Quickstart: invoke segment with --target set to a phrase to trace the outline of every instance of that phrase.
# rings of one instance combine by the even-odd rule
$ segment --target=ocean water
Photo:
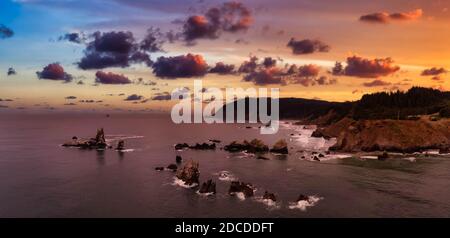
[[[289,122],[283,122],[279,133],[272,135],[261,135],[256,127],[249,129],[240,124],[196,125],[192,124],[174,125],[167,114],[112,114],[109,118],[102,114],[66,114],[60,113],[38,114],[5,114],[0,114],[0,217],[450,217],[450,159],[443,156],[428,156],[418,155],[379,161],[369,156],[359,159],[347,154],[329,154],[319,162],[310,160],[311,152],[324,150],[334,142],[309,136],[315,128],[296,126]],[[184,160],[192,158],[200,163],[200,180],[213,179],[217,184],[217,194],[212,196],[201,196],[193,189],[177,185],[173,171],[156,171],[154,167],[165,166],[175,162],[175,155],[181,155]],[[258,138],[271,146],[279,139],[286,139],[289,144],[290,155],[285,156],[269,154],[270,160],[258,160],[249,154],[241,153],[232,154],[219,149],[230,141]],[[73,137],[87,138],[95,136],[96,129],[103,127],[108,141],[114,145],[118,139],[125,139],[127,151],[122,154],[110,149],[102,151],[67,148],[59,146]],[[229,183],[234,179],[253,184],[257,190],[254,198],[228,195]],[[204,142],[210,139],[222,140],[215,151],[174,150],[173,144]],[[260,199],[266,190],[276,194],[278,201],[274,203]],[[310,196],[310,202],[295,202],[300,194]]]

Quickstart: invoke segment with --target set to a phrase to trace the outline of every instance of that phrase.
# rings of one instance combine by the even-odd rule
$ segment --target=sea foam
[[[263,199],[263,197],[256,197],[255,200],[257,202],[262,203],[267,206],[269,210],[276,209],[282,208],[281,207],[281,203],[279,202],[274,201],[270,199]]]
[[[179,186],[185,188],[193,188],[199,186],[197,185],[199,184],[195,183],[191,185],[189,185],[185,184],[185,182],[181,180],[176,177],[174,177],[174,181],[173,181],[172,185],[177,186]]]
[[[222,181],[237,181],[238,179],[235,175],[228,171],[221,171],[219,172],[214,174],[214,175],[218,175],[219,177],[218,179]]]
[[[296,202],[290,202],[288,208],[291,209],[298,209],[302,211],[306,211],[307,208],[315,206],[319,201],[323,199],[323,198],[316,196],[308,196],[308,200],[303,200]]]

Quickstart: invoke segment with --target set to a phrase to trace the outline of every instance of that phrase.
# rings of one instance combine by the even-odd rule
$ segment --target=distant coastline
[[[399,91],[389,93],[385,92],[364,95],[360,100],[352,102],[329,102],[325,101],[295,98],[280,98],[280,118],[297,121],[297,125],[317,125],[318,129],[312,134],[316,137],[337,138],[337,143],[329,149],[344,152],[366,152],[381,151],[411,153],[432,149],[438,150],[442,153],[448,153],[450,149],[450,93],[428,88],[414,87],[405,92]],[[245,98],[245,102],[247,106],[250,100],[262,100]]]

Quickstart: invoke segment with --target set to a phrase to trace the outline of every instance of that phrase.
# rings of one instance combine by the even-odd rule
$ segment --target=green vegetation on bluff
[[[364,95],[360,100],[356,102],[352,111],[352,118],[357,119],[407,119],[417,115],[426,115],[439,113],[441,117],[450,117],[450,92],[443,92],[435,89],[419,87],[413,87],[405,92],[400,91],[392,92],[382,92]]]
[[[426,115],[435,114],[441,117],[450,117],[450,92],[444,92],[431,88],[417,87],[413,87],[405,92],[401,91],[391,92],[381,92],[364,95],[360,100],[352,102],[331,102],[320,100],[296,98],[280,98],[280,119],[291,119],[300,120],[304,123],[327,125],[334,123],[344,118],[350,118],[355,120],[366,119],[398,119],[402,120],[411,119],[418,119],[417,115]],[[248,112],[249,102],[256,100],[256,102],[264,99],[249,98],[245,98],[245,106],[248,119]],[[221,109],[225,112],[228,105]],[[237,103],[235,100],[235,111],[237,107]],[[268,110],[270,114],[270,103],[268,102],[269,108]]]

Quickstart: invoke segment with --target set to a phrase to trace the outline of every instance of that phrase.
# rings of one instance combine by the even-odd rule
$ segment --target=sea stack
[[[182,162],[182,157],[178,155],[176,157],[176,163],[179,164]]]
[[[273,200],[271,201],[276,202],[276,198],[275,194],[271,193],[270,193],[267,191],[266,190],[263,196],[263,199],[266,200]]]
[[[72,137],[72,141],[70,142],[65,143],[61,146],[68,147],[75,147],[83,149],[104,149],[108,146],[106,142],[103,128],[99,129],[98,128],[95,138],[92,138],[88,140],[78,139],[78,137],[74,136]]]
[[[199,191],[199,193],[204,194],[216,194],[216,186],[215,182],[213,182],[210,178],[208,181],[203,183]]]
[[[245,183],[237,181],[232,181],[229,189],[229,193],[230,195],[234,195],[237,193],[242,193],[246,196],[244,197],[250,197],[254,195],[254,190],[252,185],[248,183]]]
[[[177,171],[176,177],[181,180],[187,185],[189,186],[197,184],[198,186],[199,182],[199,178],[200,174],[199,169],[199,163],[195,161],[191,160],[188,160],[182,168]]]
[[[119,140],[121,141],[118,141],[116,149],[117,151],[121,151],[125,149],[125,144],[124,140]]]

